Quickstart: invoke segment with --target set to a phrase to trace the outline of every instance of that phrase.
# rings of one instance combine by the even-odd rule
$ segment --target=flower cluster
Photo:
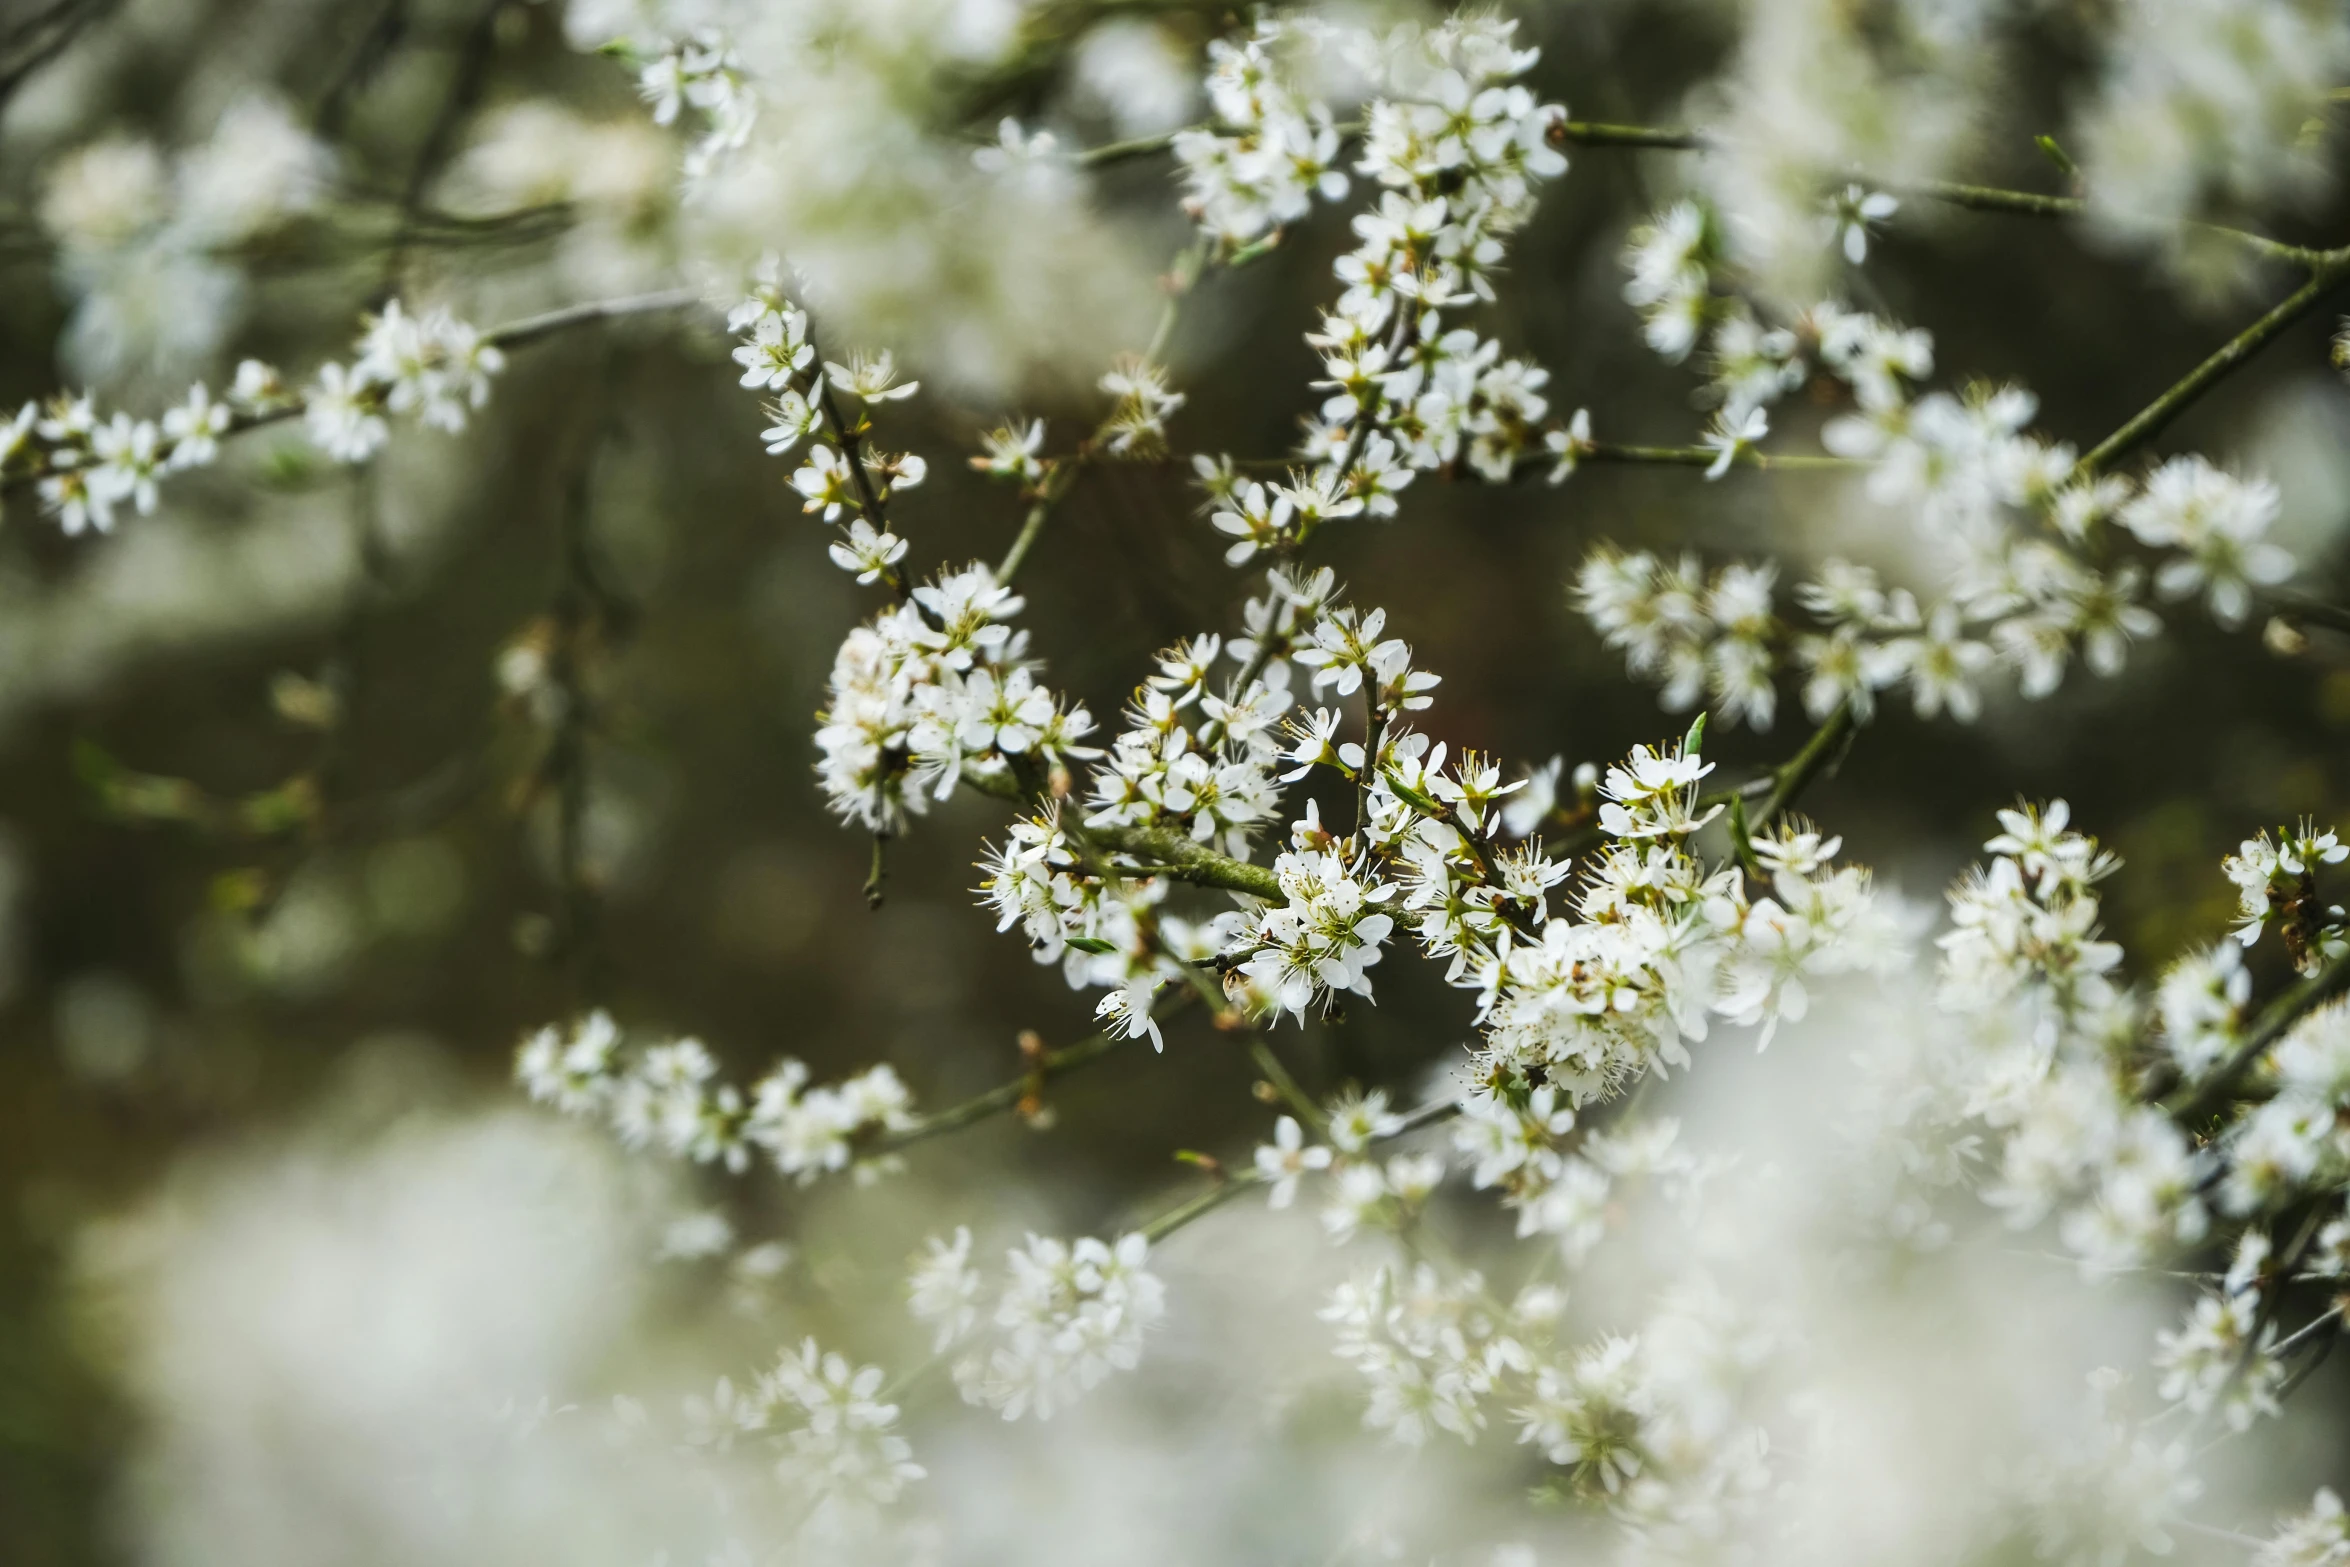
[[[1528,1369],[1534,1357],[1527,1338],[1543,1344],[1564,1302],[1557,1290],[1532,1287],[1506,1310],[1491,1301],[1475,1273],[1448,1279],[1424,1263],[1405,1273],[1382,1267],[1339,1286],[1320,1315],[1335,1326],[1335,1354],[1352,1364],[1369,1388],[1364,1424],[1406,1445],[1420,1446],[1440,1429],[1470,1440],[1487,1421],[1481,1403],[1506,1373]]]
[[[909,1297],[916,1316],[935,1331],[938,1350],[961,1349],[952,1374],[965,1399],[1015,1420],[1029,1414],[1047,1420],[1114,1372],[1138,1365],[1145,1337],[1165,1313],[1164,1286],[1148,1269],[1149,1242],[1137,1232],[1108,1243],[1088,1236],[1072,1242],[1032,1235],[1007,1253],[1007,1272],[990,1308],[981,1304],[987,1285],[970,1262],[971,1236],[965,1228],[950,1242],[934,1239],[912,1274]]]
[[[1749,849],[1771,874],[1770,896],[1748,888],[1737,867],[1710,868],[1690,851],[1686,840],[1722,809],[1698,806],[1696,785],[1712,769],[1686,746],[1668,754],[1641,747],[1606,775],[1600,825],[1609,841],[1585,868],[1571,918],[1551,920],[1532,938],[1506,929],[1473,970],[1484,1000],[1484,1067],[1497,1078],[1552,1082],[1583,1101],[1648,1072],[1690,1062],[1685,1042],[1706,1038],[1709,1013],[1768,1031],[1779,1017],[1802,1017],[1807,1005],[1803,977],[1894,966],[1904,954],[1889,921],[1875,905],[1866,873],[1832,864],[1836,843],[1792,825],[1753,841]]]
[[[2160,1334],[2153,1358],[2161,1396],[2199,1415],[2217,1406],[2229,1428],[2242,1432],[2260,1416],[2280,1413],[2277,1391],[2287,1371],[2277,1351],[2277,1325],[2264,1309],[2259,1281],[2269,1253],[2269,1240],[2260,1232],[2246,1232],[2220,1291],[2197,1299],[2182,1327]]]
[[[2280,1332],[2283,1292],[2299,1276],[2332,1277],[2343,1272],[2350,1229],[2339,1195],[2350,1161],[2338,1108],[2350,1099],[2350,1012],[2339,1001],[2300,1015],[2256,1066],[2242,1055],[2250,980],[2234,942],[2190,952],[2175,961],[2153,990],[2154,1038],[2143,1038],[2144,1007],[2117,978],[2121,950],[2099,936],[2096,887],[2117,862],[2069,825],[2069,811],[2059,803],[2000,812],[2003,831],[1986,845],[1994,858],[1952,890],[1952,929],[1943,937],[1942,1005],[1973,1020],[1971,1109],[1999,1141],[1996,1171],[1982,1194],[2020,1227],[2059,1213],[2058,1236],[2093,1271],[2138,1266],[2210,1240],[2226,1240],[2232,1260],[2219,1289],[2196,1300],[2181,1327],[2162,1335],[2155,1358],[2161,1396],[2198,1415],[2217,1408],[2234,1430],[2276,1410],[2289,1350],[2307,1339]],[[2252,1064],[2256,1087],[2207,1121],[2205,1088]],[[2311,867],[2324,860],[2330,837],[2304,827],[2285,847]],[[2288,1208],[2316,1201],[2282,1255],[2268,1225]],[[2184,1098],[2169,1106],[2144,1090],[2146,1082],[2182,1084]]]
[[[847,636],[834,660],[826,709],[818,715],[819,781],[838,814],[875,832],[894,833],[966,777],[1009,782],[1015,766],[1099,754],[1078,742],[1094,728],[1086,709],[1064,703],[1039,685],[1023,658],[1026,638],[1007,624],[1024,602],[976,561],[959,571],[943,573]]]
[[[727,37],[715,28],[699,27],[686,37],[666,41],[638,67],[639,93],[651,108],[655,124],[676,125],[687,106],[697,111],[704,121],[702,133],[689,153],[686,165],[688,176],[705,175],[720,157],[744,145],[758,117],[759,95],[745,73],[742,60]]]
[[[684,1445],[721,1452],[743,1441],[757,1441],[776,1453],[776,1474],[807,1509],[800,1527],[810,1536],[828,1537],[869,1525],[878,1511],[899,1499],[908,1484],[926,1476],[898,1428],[900,1408],[884,1399],[882,1367],[858,1365],[807,1337],[744,1387],[722,1376],[709,1397],[689,1396],[685,1402]]]
[[[1401,1231],[1419,1212],[1445,1176],[1442,1158],[1430,1152],[1396,1154],[1382,1164],[1372,1150],[1403,1134],[1413,1121],[1392,1111],[1385,1090],[1346,1091],[1324,1107],[1317,1124],[1328,1141],[1313,1144],[1296,1118],[1285,1114],[1276,1121],[1274,1141],[1255,1148],[1252,1159],[1255,1177],[1267,1187],[1269,1207],[1289,1208],[1309,1173],[1326,1176],[1327,1200],[1321,1214],[1323,1226],[1335,1243],[1346,1244],[1365,1231]]]
[[[1706,399],[1721,406],[1711,434],[1715,476],[1768,435],[1767,407],[1823,377],[1854,405],[1823,429],[1829,452],[1867,468],[1866,493],[1890,514],[1910,519],[1953,583],[1946,597],[1922,606],[1905,588],[1884,589],[1867,568],[1831,558],[1797,594],[1821,628],[1798,633],[1772,616],[1767,568],[1726,567],[1708,582],[1691,558],[1674,565],[1601,546],[1587,562],[1576,589],[1579,604],[1636,675],[1662,683],[1668,708],[1688,707],[1710,688],[1724,718],[1767,727],[1776,711],[1775,676],[1789,662],[1804,672],[1804,705],[1818,718],[1848,702],[1865,714],[1881,689],[1906,683],[1920,716],[1976,717],[1986,676],[2005,665],[2029,699],[2053,692],[2076,654],[2101,676],[2120,672],[2131,642],[2155,636],[2161,622],[2140,600],[2148,586],[2172,601],[2201,597],[2221,625],[2242,624],[2256,590],[2285,581],[2295,563],[2268,535],[2279,511],[2274,484],[2235,476],[2194,455],[2172,458],[2139,481],[2092,472],[2071,447],[2027,433],[2038,400],[2017,385],[1914,394],[1935,364],[1930,335],[1827,300],[1769,327],[1746,300],[1716,293],[1724,263],[1716,218],[1696,202],[1681,202],[1635,233],[1625,255],[1628,298],[1646,313],[1648,341],[1668,359],[1682,359],[1711,331]],[[2145,550],[2150,560],[2114,559],[2122,539]]]
[[[926,1475],[905,1439],[896,1433],[898,1406],[881,1400],[883,1373],[878,1365],[855,1366],[839,1353],[823,1352],[812,1337],[780,1357],[775,1367],[759,1378],[743,1413],[758,1420],[753,1429],[780,1427],[784,1450],[777,1469],[783,1478],[813,1500],[815,1510],[808,1526],[820,1533],[831,1532],[897,1499],[907,1484]]]
[[[728,327],[744,341],[734,352],[743,386],[776,394],[765,410],[773,422],[763,434],[768,454],[786,457],[806,438],[822,429],[835,444],[813,441],[791,480],[807,511],[841,527],[828,552],[832,560],[862,583],[885,581],[894,588],[902,584],[899,568],[908,546],[888,529],[882,509],[895,492],[921,484],[928,467],[918,454],[885,454],[867,442],[872,406],[913,396],[920,383],[898,380],[891,354],[853,355],[846,363],[827,360],[817,370],[808,314],[788,300],[781,283],[781,262],[772,256],[762,262],[752,292],[729,312]],[[853,422],[842,424],[832,411],[839,399],[849,399],[856,410]]]
[[[217,459],[220,439],[251,404],[217,400],[199,383],[183,404],[168,411],[159,423],[117,412],[102,420],[89,396],[61,397],[45,406],[27,402],[12,419],[0,423],[0,479],[36,481],[39,498],[67,535],[112,531],[118,506],[127,505],[145,515],[157,506],[159,481],[170,473],[209,465]]]
[[[1577,448],[1563,432],[1545,429],[1547,373],[1466,327],[1445,327],[1443,312],[1489,298],[1509,238],[1531,214],[1533,184],[1565,170],[1550,134],[1565,115],[1515,83],[1537,54],[1513,45],[1514,22],[1459,17],[1379,51],[1377,76],[1394,94],[1366,105],[1360,171],[1381,191],[1378,206],[1353,219],[1358,244],[1334,264],[1344,292],[1308,340],[1323,360],[1325,398],[1302,443],[1304,466],[1282,484],[1235,483],[1228,468],[1203,466],[1214,527],[1232,537],[1231,562],[1302,543],[1324,522],[1357,515],[1389,516],[1413,474],[1465,462],[1488,480],[1506,481],[1529,456],[1553,449],[1571,466]],[[1261,115],[1237,138],[1198,132],[1179,144],[1202,220],[1240,236],[1302,212],[1312,186],[1344,187],[1325,167],[1338,145],[1324,108],[1302,113],[1287,98],[1270,50],[1284,34],[1277,28],[1219,56],[1211,87],[1222,112]],[[1301,140],[1318,151],[1269,181],[1254,173],[1255,148]]]
[[[1292,848],[1275,858],[1274,871],[1283,899],[1253,912],[1222,915],[1218,926],[1224,955],[1240,958],[1239,970],[1262,1001],[1301,1020],[1310,1007],[1328,1008],[1341,991],[1370,996],[1368,969],[1379,961],[1381,948],[1396,922],[1384,907],[1397,891],[1395,884],[1378,880],[1366,857],[1348,854],[1319,829],[1317,814],[1311,813],[1293,829]]]
[[[1162,828],[1235,855],[1245,854],[1252,838],[1277,817],[1279,789],[1273,769],[1281,753],[1277,726],[1291,708],[1287,663],[1276,659],[1251,672],[1246,662],[1220,693],[1211,687],[1220,658],[1252,659],[1261,641],[1227,647],[1217,635],[1207,634],[1178,644],[1160,655],[1158,671],[1137,690],[1124,727],[1091,781],[1086,822],[1093,827]],[[1276,620],[1285,612],[1294,619],[1303,588],[1277,598],[1268,610]]]
[[[1186,208],[1201,224],[1230,243],[1245,243],[1306,215],[1316,194],[1332,201],[1346,195],[1349,180],[1339,167],[1341,140],[1328,105],[1301,100],[1276,57],[1285,44],[1334,42],[1354,35],[1312,21],[1264,19],[1244,38],[1211,40],[1208,50],[1207,92],[1217,125],[1178,132],[1173,145],[1186,187]]]
[[[1962,878],[1950,891],[1951,929],[1942,936],[1941,1005],[1982,1021],[1990,1041],[1978,1064],[1973,1107],[2001,1138],[1998,1171],[1984,1195],[2019,1227],[2031,1225],[2062,1208],[2061,1238],[2088,1266],[2128,1267],[2169,1247],[2198,1240],[2209,1226],[2201,1162],[2188,1140],[2157,1107],[2136,1101],[2119,1078],[2111,1044],[2130,1038],[2137,1004],[2115,978],[2121,949],[2100,937],[2097,885],[2119,864],[2092,839],[2069,829],[2069,808],[2062,801],[2001,812],[2002,832],[1987,843],[1993,860]]]
[[[2329,1487],[2320,1487],[2308,1511],[2283,1523],[2252,1558],[2255,1567],[2338,1567],[2350,1558],[2350,1517],[2337,1493]]]
[[[2324,177],[2302,134],[2350,63],[2350,21],[2329,7],[2291,4],[2264,9],[2255,26],[2225,0],[2159,0],[2121,15],[2097,95],[2084,108],[2078,129],[2093,217],[2109,232],[2143,243],[2175,235],[2179,220],[2205,212],[2244,210],[2313,188]]]
[[[1611,1213],[1622,1211],[1618,1182],[1683,1175],[1691,1162],[1678,1145],[1679,1124],[1670,1120],[1595,1132],[1578,1125],[1576,1114],[1556,1088],[1546,1086],[1530,1089],[1480,1089],[1463,1100],[1453,1144],[1477,1189],[1500,1189],[1504,1206],[1517,1212],[1519,1237],[1553,1236],[1567,1265],[1579,1265],[1605,1236]]]
[[[474,328],[441,309],[411,316],[395,299],[367,323],[351,366],[330,362],[321,366],[303,401],[303,412],[312,441],[337,462],[358,463],[372,458],[390,436],[385,412],[415,417],[426,426],[452,433],[464,429],[469,413],[485,405],[491,377],[504,368],[504,353]]]
[[[1096,438],[1109,455],[1139,459],[1162,455],[1166,448],[1166,422],[1186,401],[1185,395],[1169,388],[1166,369],[1142,357],[1130,355],[1122,357],[1100,380],[1098,388],[1112,399],[1112,406]]]
[[[852,1167],[860,1180],[883,1172],[889,1164],[871,1153],[875,1137],[913,1126],[912,1097],[892,1067],[882,1063],[840,1083],[810,1088],[806,1065],[789,1058],[744,1090],[720,1081],[718,1064],[700,1040],[678,1039],[624,1054],[622,1032],[610,1016],[599,1009],[565,1031],[549,1025],[528,1037],[518,1049],[515,1073],[530,1097],[566,1113],[603,1120],[627,1147],[657,1147],[671,1156],[742,1172],[760,1154],[777,1170],[803,1184]]]
[[[1327,569],[1304,576],[1276,570],[1268,594],[1245,605],[1246,634],[1226,641],[1211,632],[1166,649],[1127,712],[1127,724],[1090,779],[1083,816],[1067,801],[1012,825],[1006,839],[983,863],[982,893],[1004,930],[1020,924],[1039,962],[1062,962],[1070,984],[1118,987],[1101,1003],[1101,1016],[1127,1037],[1159,1033],[1150,1016],[1153,996],[1163,985],[1232,946],[1231,917],[1198,923],[1162,908],[1168,888],[1129,853],[1108,853],[1095,839],[1104,832],[1133,831],[1243,855],[1262,828],[1279,818],[1279,723],[1291,711],[1290,660],[1306,661],[1311,632],[1336,589]],[[1226,660],[1240,667],[1217,691],[1217,668]],[[1125,873],[1103,877],[1100,866],[1112,861]]]
[[[2236,854],[2223,861],[2223,870],[2239,892],[2242,911],[2235,938],[2246,949],[2254,945],[2272,917],[2276,919],[2284,946],[2297,971],[2307,975],[2350,950],[2350,932],[2345,932],[2343,908],[2318,901],[2315,876],[2319,867],[2350,860],[2350,845],[2343,845],[2334,829],[2320,830],[2305,818],[2295,829],[2280,829],[2274,842],[2265,831],[2241,844]]]

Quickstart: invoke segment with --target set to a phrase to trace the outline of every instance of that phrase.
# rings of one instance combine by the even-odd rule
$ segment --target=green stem
[[[2281,614],[2316,625],[2321,625],[2337,631],[2350,632],[2350,609],[2299,594],[2272,591],[2267,596],[2272,606]]]
[[[1594,442],[1582,448],[1577,462],[1710,467],[1720,456],[1718,449],[1706,446],[1668,447]],[[1770,455],[1742,448],[1733,456],[1733,466],[1750,467],[1766,470],[1809,470],[1832,471],[1857,470],[1872,466],[1868,461],[1827,455],[1800,454]]]
[[[2320,305],[2324,299],[2350,277],[2350,248],[2320,253],[2308,282],[2226,343],[2080,459],[2077,472],[2093,474],[2153,438],[2206,391],[2249,360],[2252,355]]]
[[[1918,197],[1971,210],[2053,218],[2078,216],[2088,211],[2091,203],[2082,198],[1939,180],[1899,182],[1866,181],[1898,195]],[[2326,252],[2284,243],[2259,234],[2219,224],[2189,220],[2182,226],[2243,245],[2265,258],[2313,268],[2323,264]]]
[[[1088,461],[1095,443],[1089,441],[1045,476],[1024,519],[1020,532],[994,573],[999,584],[1011,581],[1037,542],[1055,504],[1064,496],[1078,468]],[[1213,237],[1203,236],[1179,255],[1166,280],[1168,294],[1143,359],[1156,364],[1166,349],[1179,318],[1182,301],[1196,285],[1212,256]]]
[[[1711,138],[1698,131],[1594,122],[1567,121],[1556,127],[1553,134],[1557,139],[1574,144],[1674,150],[1702,150],[1713,144]]]
[[[1072,816],[1064,816],[1064,828],[1094,846],[1133,856],[1145,862],[1139,872],[1242,893],[1275,902],[1284,898],[1277,879],[1271,869],[1220,854],[1184,836],[1161,828],[1080,825]],[[1032,803],[1033,796],[1008,774],[986,775],[966,774],[967,781],[981,791],[1023,806]]]
[[[1263,1178],[1252,1169],[1223,1179],[1215,1185],[1140,1225],[1137,1230],[1152,1245],[1157,1245],[1169,1235],[1229,1202],[1250,1188],[1263,1183]]]
[[[1252,1061],[1300,1119],[1318,1138],[1327,1139],[1327,1119],[1322,1109],[1296,1080],[1260,1032],[1252,1029],[1248,1047]]]
[[[1109,826],[1084,829],[1098,844],[1154,862],[1146,868],[1189,883],[1243,893],[1277,903],[1284,897],[1273,870],[1220,854],[1182,835],[1164,829]]]
[[[1766,826],[1790,805],[1817,779],[1832,769],[1856,728],[1858,719],[1850,702],[1840,705],[1814,732],[1797,754],[1773,773],[1771,790],[1751,819],[1755,828]]]
[[[1171,339],[1183,301],[1197,284],[1212,257],[1215,241],[1213,236],[1204,234],[1179,255],[1166,280],[1168,294],[1143,357],[1149,363],[1158,364]]]
[[[1170,150],[1179,131],[1169,131],[1100,145],[1082,150],[1075,155],[1073,161],[1080,168],[1104,167]]]
[[[921,1118],[913,1125],[879,1137],[875,1147],[884,1150],[896,1150],[959,1130],[1014,1109],[1036,1085],[1090,1065],[1132,1041],[1103,1032],[1044,1055],[1034,1070],[939,1112]]]
[[[1275,1053],[1261,1031],[1244,1019],[1238,1020],[1246,1032],[1250,1056],[1265,1078],[1317,1138],[1327,1138],[1327,1119],[1318,1103],[1305,1091]],[[1195,992],[1214,1013],[1232,1015],[1228,998],[1201,967],[1184,963],[1183,972]]]
[[[1025,517],[1020,531],[993,574],[998,585],[1010,582],[1020,569],[1040,536],[1054,506],[1065,492],[1075,473],[1076,459],[1072,459],[1045,477]]]

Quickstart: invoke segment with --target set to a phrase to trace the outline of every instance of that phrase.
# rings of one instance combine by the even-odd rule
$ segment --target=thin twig
[[[699,289],[676,288],[561,307],[484,331],[483,341],[506,349],[519,348],[580,325],[637,315],[684,309],[702,303],[704,296]]]
[[[1264,1177],[1252,1168],[1219,1178],[1218,1183],[1135,1227],[1153,1246],[1169,1235],[1227,1203],[1246,1190],[1266,1183]],[[1393,1132],[1371,1139],[1371,1147],[1388,1144],[1459,1114],[1458,1099],[1445,1099],[1427,1103],[1406,1114]]]
[[[1041,482],[1017,536],[993,572],[998,585],[1010,582],[1020,569],[1041,535],[1053,508],[1073,481],[1079,460],[1073,458],[1051,470]]]
[[[1134,1040],[1104,1031],[1038,1057],[1034,1065],[1017,1077],[948,1108],[923,1117],[910,1126],[882,1134],[874,1144],[880,1150],[893,1151],[941,1136],[1014,1110],[1041,1085],[1102,1060]],[[1188,990],[1171,993],[1165,1004],[1155,1010],[1155,1018],[1162,1022],[1182,1011],[1193,1000]]]

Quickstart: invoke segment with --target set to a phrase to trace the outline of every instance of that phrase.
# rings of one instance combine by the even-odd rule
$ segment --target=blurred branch
[[[225,258],[266,276],[378,255],[401,234],[397,227],[370,228],[363,223],[346,223],[334,215],[315,215],[258,237],[229,245],[195,249],[192,253]],[[466,250],[537,244],[565,232],[574,220],[570,202],[550,202],[493,213],[471,214],[426,207],[416,212],[405,233],[411,249]],[[59,252],[57,243],[37,219],[0,207],[0,260],[52,261]],[[374,192],[348,192],[355,205],[393,200]]]
[[[552,956],[566,964],[573,1014],[580,1012],[599,990],[598,889],[588,862],[587,835],[592,782],[591,752],[602,714],[590,681],[590,666],[628,629],[633,610],[605,582],[593,556],[593,481],[600,458],[613,436],[610,412],[603,412],[573,475],[560,514],[558,583],[547,617],[553,633],[548,651],[547,685],[559,695],[548,745],[528,787],[531,795],[550,788],[555,794],[555,876],[558,899]]]
[[[353,97],[378,73],[402,40],[407,30],[409,0],[385,0],[320,96],[312,126],[320,137],[330,139],[340,137]]]
[[[1719,449],[1706,446],[1648,446],[1593,442],[1579,449],[1577,463],[1684,466],[1706,468],[1722,459]],[[1846,471],[1866,469],[1875,465],[1869,460],[1817,454],[1767,454],[1742,445],[1730,457],[1731,466],[1784,471]],[[1542,466],[1543,459],[1536,459],[1529,468]]]
[[[393,294],[405,262],[413,215],[422,208],[428,186],[443,164],[459,128],[483,97],[501,16],[514,0],[487,0],[460,48],[450,86],[412,162],[400,203],[400,223],[394,234],[384,268],[381,291],[386,296]]]
[[[69,47],[82,33],[116,9],[121,0],[55,0],[0,32],[0,106],[4,106],[25,81]]]
[[[2302,594],[2272,590],[2263,596],[2272,609],[2288,618],[2342,632],[2350,632],[2350,609]]]
[[[638,315],[684,309],[701,303],[704,297],[700,289],[678,288],[577,304],[556,309],[484,331],[484,341],[506,349],[524,347],[577,326]]]
[[[1554,127],[1552,134],[1554,140],[1580,145],[1607,146],[1668,150],[1705,150],[1713,140],[1699,131],[1594,122],[1565,121]]]
[[[1102,431],[1080,445],[1070,457],[1056,464],[1038,484],[1021,529],[994,573],[997,583],[1008,583],[1021,567],[1043,531],[1053,509],[1073,482],[1078,469],[1091,462]],[[1171,340],[1183,304],[1198,283],[1213,255],[1213,237],[1203,236],[1180,253],[1161,283],[1167,294],[1150,341],[1141,358],[1148,364],[1158,364]]]
[[[1857,169],[1838,175],[1880,190],[1974,210],[2044,217],[2071,217],[2085,212],[2090,204],[2081,197],[2051,195],[1945,180],[1888,180]],[[1723,145],[1720,139],[1702,131],[1567,121],[1552,130],[1555,142],[1583,145],[1674,150],[1706,151]],[[2187,219],[2180,226],[2237,242],[2265,257],[2316,269],[2330,253],[2285,243],[2252,232],[2218,224]]]

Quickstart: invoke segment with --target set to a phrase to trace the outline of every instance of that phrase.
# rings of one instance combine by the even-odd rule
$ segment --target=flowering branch
[[[2198,1121],[2220,1105],[2238,1081],[2307,1015],[2350,990],[2350,957],[2338,958],[2314,974],[2302,978],[2273,1000],[2246,1034],[2236,1051],[2168,1106],[2169,1113],[2182,1124]]]
[[[178,471],[210,464],[227,437],[300,418],[308,421],[315,441],[335,460],[354,464],[371,458],[389,436],[383,410],[408,411],[440,429],[462,428],[469,410],[487,400],[490,376],[503,367],[503,354],[581,325],[699,304],[699,291],[679,289],[566,306],[480,332],[437,310],[419,319],[404,312],[396,299],[369,322],[356,366],[328,363],[310,388],[297,392],[283,385],[275,369],[256,360],[244,361],[226,400],[216,399],[200,384],[157,424],[118,413],[102,423],[89,398],[56,398],[47,410],[28,402],[13,421],[0,420],[0,496],[37,485],[68,533],[111,528],[114,505],[127,500],[143,513],[153,510],[161,481]]]
[[[2088,201],[2076,196],[2061,196],[1945,180],[1884,180],[1859,170],[1845,176],[1867,187],[1974,210],[2056,218],[2078,216],[2088,211]],[[1721,139],[1705,132],[1649,127],[1568,121],[1552,132],[1559,141],[1586,145],[1708,152],[1723,145]],[[2284,243],[2257,233],[2213,223],[2188,220],[2181,226],[2237,242],[2266,258],[2316,268],[2324,263],[2329,252]]]

